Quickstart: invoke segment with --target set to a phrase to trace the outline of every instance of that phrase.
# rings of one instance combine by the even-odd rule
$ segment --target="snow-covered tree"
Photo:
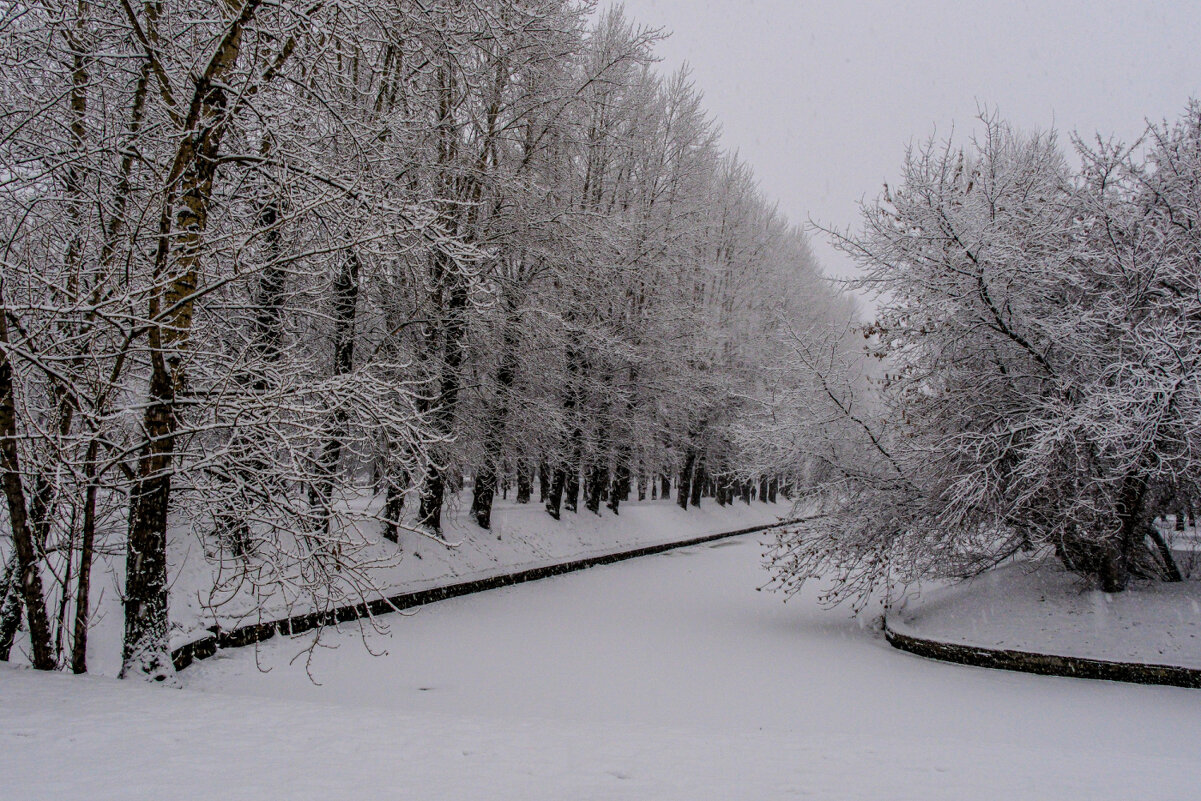
[[[929,142],[907,154],[900,184],[864,210],[864,230],[840,240],[863,270],[858,286],[878,293],[880,314],[867,333],[882,374],[874,385],[855,379],[852,363],[825,359],[808,344],[797,350],[826,393],[832,433],[802,453],[826,466],[817,515],[780,539],[772,557],[778,581],[789,592],[814,575],[830,572],[840,579],[830,598],[864,598],[878,585],[927,577],[972,575],[1022,551],[1053,551],[1068,568],[1093,577],[1108,591],[1122,590],[1132,576],[1177,576],[1171,556],[1151,521],[1173,494],[1195,486],[1192,433],[1196,422],[1196,243],[1188,237],[1190,215],[1197,214],[1197,171],[1189,166],[1195,110],[1183,124],[1150,130],[1154,145],[1143,163],[1122,147],[1078,148],[1085,169],[1074,175],[1050,134],[1021,135],[994,117],[984,118],[983,135],[964,149]]]
[[[747,166],[720,149],[716,128],[686,72],[664,78],[653,69],[659,32],[574,0],[292,3],[90,0],[8,4],[0,14],[0,457],[8,527],[0,586],[0,658],[10,655],[23,616],[35,666],[85,671],[96,564],[120,577],[125,608],[124,675],[170,677],[170,570],[184,552],[199,551],[211,562],[210,607],[243,593],[260,605],[327,613],[375,595],[374,568],[403,555],[413,537],[439,537],[443,511],[470,476],[474,519],[487,528],[494,499],[515,478],[520,500],[531,500],[536,476],[549,511],[602,513],[674,475],[694,505],[705,491],[728,501],[743,464],[733,433],[755,410],[776,320],[829,301],[803,240],[762,197]]]

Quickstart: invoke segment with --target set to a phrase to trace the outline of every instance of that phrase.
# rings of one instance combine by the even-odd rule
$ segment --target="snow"
[[[552,520],[539,503],[523,504],[496,499],[491,532],[480,528],[469,518],[470,495],[453,497],[444,515],[443,537],[453,548],[411,531],[403,531],[399,545],[383,540],[375,530],[369,532],[376,542],[362,557],[378,566],[371,569],[371,579],[379,594],[390,596],[618,551],[774,523],[791,515],[790,502],[741,504],[721,507],[709,500],[685,512],[669,500],[622,503],[618,516],[603,508],[600,513],[564,513],[561,521]],[[206,558],[194,535],[173,530],[169,558],[171,588],[170,601],[173,649],[208,634],[207,627],[217,624],[226,630],[259,620],[259,612],[249,592],[213,597],[210,590],[221,566]],[[120,590],[124,553],[113,553],[103,562],[94,591],[95,624],[89,638],[88,663],[92,673],[114,676],[119,672],[123,629]],[[281,595],[265,600],[262,619],[279,619],[311,611],[308,605],[285,602]],[[414,497],[406,506],[410,525],[417,505]]]
[[[1107,594],[1094,589],[1053,562],[1020,562],[997,569],[967,582],[928,593],[889,616],[891,627],[901,633],[975,646],[1100,659],[1201,668],[1201,581],[1189,580],[1180,583],[1138,582],[1121,594]]]
[[[305,643],[277,638],[256,649],[229,650],[182,673],[184,690],[0,668],[0,757],[7,798],[71,797],[136,799],[150,797],[432,799],[749,799],[799,797],[837,799],[1191,798],[1201,766],[1201,694],[1188,690],[1023,675],[933,662],[893,650],[872,630],[838,612],[822,612],[809,594],[782,605],[779,597],[754,591],[764,581],[756,535],[433,604],[412,617],[390,616],[390,633],[365,636],[381,657],[368,656],[353,625],[331,634],[311,665],[317,686],[292,659]]]

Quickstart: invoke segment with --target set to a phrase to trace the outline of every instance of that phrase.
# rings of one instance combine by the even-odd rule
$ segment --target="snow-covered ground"
[[[669,500],[622,503],[619,516],[602,507],[601,513],[565,513],[560,521],[551,520],[540,503],[519,505],[509,499],[496,501],[491,532],[480,529],[469,516],[470,496],[465,494],[453,499],[444,515],[444,538],[453,548],[411,531],[402,531],[399,545],[383,540],[374,523],[366,534],[373,543],[360,557],[376,565],[369,574],[378,595],[394,595],[645,546],[779,522],[791,514],[791,502],[741,504],[721,507],[707,499],[702,506],[685,511]],[[264,600],[252,597],[247,583],[233,582],[242,592],[212,593],[221,565],[206,557],[195,536],[184,532],[174,532],[169,554],[171,581],[170,604],[173,648],[208,634],[207,627],[216,624],[227,630],[242,624],[283,618],[312,611],[303,601],[288,603],[281,594]],[[115,676],[120,668],[123,619],[119,599],[124,568],[122,551],[109,557],[93,592],[94,628],[89,638],[88,663],[92,673]],[[406,504],[410,524],[417,504],[415,498]],[[346,605],[357,602],[358,598],[347,598]]]
[[[184,690],[0,668],[0,769],[7,798],[139,798],[570,799],[990,799],[1195,798],[1201,765],[1201,692],[1026,675],[936,663],[896,651],[841,612],[822,612],[808,595],[788,603],[754,590],[764,579],[756,535],[430,605],[411,617],[392,616],[390,633],[366,635],[377,657],[367,655],[355,626],[330,637],[311,665],[317,685],[291,659],[303,645],[278,638],[254,649],[232,650],[183,672]]]
[[[1191,580],[1178,583],[1137,582],[1126,592],[1111,595],[1095,589],[1053,562],[1023,562],[996,569],[963,584],[934,590],[890,615],[890,625],[898,632],[975,646],[1100,659],[1201,668],[1201,581]]]

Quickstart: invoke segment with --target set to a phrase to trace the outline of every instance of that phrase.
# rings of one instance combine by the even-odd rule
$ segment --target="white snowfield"
[[[822,612],[808,596],[783,605],[779,597],[754,591],[763,580],[757,534],[731,540],[430,605],[411,617],[391,616],[391,634],[366,636],[375,658],[364,649],[356,626],[331,634],[311,665],[316,684],[291,659],[303,646],[279,638],[252,649],[225,652],[182,673],[183,690],[4,668],[0,672],[0,769],[6,798],[157,799],[682,799],[1195,799],[1201,777],[1201,692],[1035,676],[941,664],[896,651],[840,611]]]
[[[943,641],[995,649],[1008,649],[1121,662],[1149,663],[1201,669],[1201,580],[1191,579],[1179,583],[1137,582],[1129,591],[1112,595],[1088,587],[1079,577],[1068,573],[1054,561],[1013,563],[958,585],[937,589],[889,616],[889,625],[896,632]]]

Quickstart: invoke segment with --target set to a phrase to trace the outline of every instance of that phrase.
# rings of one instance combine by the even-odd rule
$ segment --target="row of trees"
[[[763,368],[777,358],[785,318],[821,327],[849,312],[819,278],[804,239],[762,198],[746,165],[717,146],[718,132],[685,73],[663,78],[652,67],[658,33],[574,0],[327,2],[54,0],[0,8],[0,454],[8,529],[0,615],[0,657],[7,658],[23,616],[35,667],[85,670],[94,567],[110,565],[123,579],[125,628],[122,675],[169,676],[168,557],[196,537],[237,581],[323,611],[370,593],[373,543],[412,531],[437,538],[448,496],[473,475],[472,516],[487,528],[497,487],[512,480],[525,501],[537,475],[551,517],[606,501],[615,512],[634,487],[672,475],[681,499],[707,480],[727,499],[753,479],[739,431],[766,412],[783,379]]]
[[[864,332],[880,366],[870,381],[850,359],[830,358],[813,337],[797,342],[795,362],[809,370],[826,401],[793,422],[806,438],[775,453],[776,458],[819,476],[819,505],[812,521],[781,537],[772,555],[778,583],[791,592],[814,574],[838,577],[829,599],[865,599],[879,586],[934,576],[968,577],[1020,552],[1053,552],[1069,570],[1094,578],[1105,591],[1121,591],[1133,577],[1180,579],[1169,548],[1154,524],[1155,517],[1183,508],[1196,496],[1201,474],[1201,107],[1196,102],[1175,124],[1152,125],[1134,146],[1073,140],[1079,167],[1070,166],[1051,133],[1020,134],[995,117],[984,117],[982,135],[963,149],[931,141],[908,152],[900,184],[863,209],[863,231],[838,237],[863,270],[856,284],[879,297],[878,320]]]

